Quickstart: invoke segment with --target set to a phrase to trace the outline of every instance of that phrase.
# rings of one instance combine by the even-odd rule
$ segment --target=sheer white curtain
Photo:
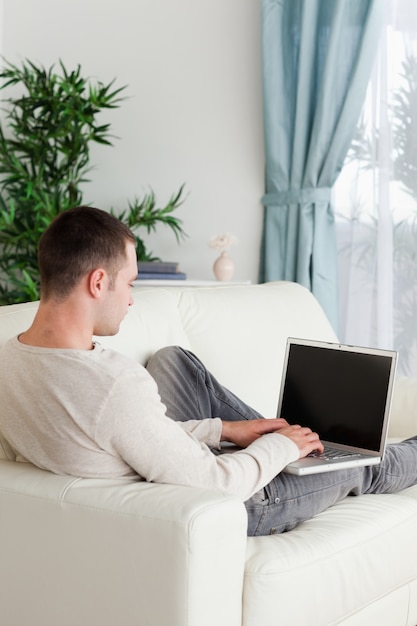
[[[349,155],[334,188],[334,204],[337,224],[340,300],[339,338],[345,342],[399,350],[399,374],[417,376],[417,13],[415,0],[388,0],[390,8],[362,115]]]

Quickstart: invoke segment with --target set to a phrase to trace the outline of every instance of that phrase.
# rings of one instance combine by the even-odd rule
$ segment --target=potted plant
[[[55,216],[60,212],[82,203],[81,184],[87,182],[86,174],[89,170],[91,142],[111,146],[110,124],[97,121],[102,110],[119,108],[124,87],[114,88],[114,80],[106,85],[100,82],[94,84],[82,76],[80,66],[69,72],[60,60],[58,72],[52,67],[46,69],[30,61],[24,61],[20,67],[6,61],[0,73],[0,89],[8,88],[13,93],[3,101],[6,105],[3,110],[4,125],[0,125],[0,304],[39,299],[39,274],[37,260],[37,247],[40,236]],[[183,185],[163,209],[157,208],[153,190],[141,200],[136,199],[117,216],[135,232],[140,228],[153,231],[160,224],[171,227],[178,241],[184,234],[181,223],[172,213],[183,201]],[[136,233],[139,259],[152,258],[141,238]]]

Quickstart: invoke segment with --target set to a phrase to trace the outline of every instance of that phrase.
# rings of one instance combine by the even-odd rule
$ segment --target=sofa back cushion
[[[337,341],[335,333],[316,299],[307,289],[297,284],[283,281],[258,285],[182,290],[179,307],[183,327],[192,349],[222,383],[266,417],[276,417],[276,412],[286,343],[288,336],[319,339],[327,341]]]
[[[122,353],[140,363],[145,365],[151,354],[160,348],[169,345],[180,345],[186,348],[190,348],[188,339],[184,331],[178,307],[179,291],[174,289],[145,288],[135,288],[133,293],[134,301],[121,325],[117,335],[110,337],[97,337],[98,342],[106,348],[111,348]]]
[[[96,338],[103,346],[114,349],[145,365],[151,353],[166,345],[179,345],[194,352],[220,381],[266,417],[274,417],[276,412],[286,340],[290,336],[336,341],[336,336],[319,304],[308,290],[295,283],[279,282],[260,285],[238,286],[228,285],[200,288],[134,288],[134,305],[129,310],[116,336]],[[0,346],[10,338],[24,331],[32,322],[38,302],[0,307]],[[0,439],[0,458],[11,458],[12,453],[8,444]]]
[[[38,308],[38,302],[30,302],[26,303],[0,306],[0,347],[6,343],[11,338],[25,331],[31,324]]]
[[[161,346],[179,344],[186,348],[190,346],[182,327],[177,304],[178,294],[169,290],[146,290],[134,289],[135,306],[131,307],[121,325],[119,333],[113,337],[98,337],[97,340],[104,346],[121,352],[141,363],[145,364],[151,354]],[[0,307],[0,347],[10,339],[26,330],[32,322],[39,304],[35,302]],[[0,432],[0,459],[15,460],[15,455],[7,442]]]
[[[32,322],[38,307],[38,302],[30,303],[26,303],[4,306],[0,307],[0,347],[10,339],[28,328]],[[15,460],[15,455],[10,446],[0,432],[0,460]]]

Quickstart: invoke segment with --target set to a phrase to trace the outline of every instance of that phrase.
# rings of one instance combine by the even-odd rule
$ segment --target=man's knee
[[[150,357],[145,367],[150,371],[157,369],[166,368],[171,366],[178,361],[181,357],[181,349],[177,346],[166,346],[159,349],[154,353]]]
[[[146,367],[151,375],[158,381],[164,378],[171,379],[176,379],[184,384],[184,380],[194,380],[195,376],[205,376],[205,369],[203,365],[193,353],[179,346],[168,346],[160,349],[151,356]]]

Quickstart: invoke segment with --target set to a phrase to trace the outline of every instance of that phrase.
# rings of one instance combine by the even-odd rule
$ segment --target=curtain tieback
[[[262,199],[262,203],[266,206],[305,203],[309,202],[313,203],[318,202],[325,202],[329,203],[331,199],[331,187],[323,187],[321,188],[305,188],[297,190],[290,190],[279,192],[265,194]]]

